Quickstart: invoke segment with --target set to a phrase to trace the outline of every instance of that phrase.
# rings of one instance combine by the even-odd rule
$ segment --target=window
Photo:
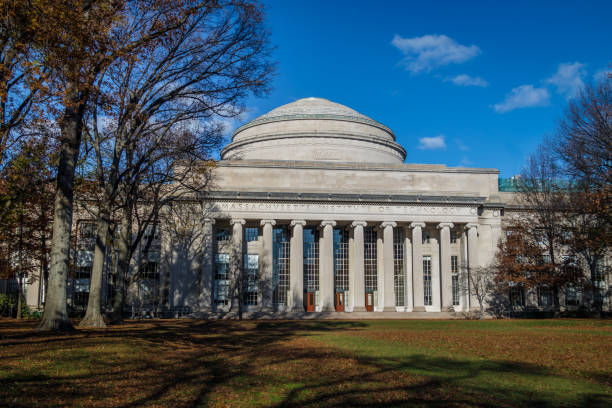
[[[75,275],[75,279],[89,279],[91,278],[92,266],[79,266],[76,268]]]
[[[246,278],[244,284],[244,304],[248,306],[253,306],[258,304],[258,280],[259,260],[259,256],[256,254],[247,254],[245,258],[245,276]]]
[[[511,306],[520,307],[524,306],[524,302],[523,289],[521,286],[514,286],[510,288],[510,294],[509,292]]]
[[[214,294],[214,302],[218,305],[229,305],[229,254],[220,253],[215,255],[215,271]]]
[[[594,303],[600,303],[604,301],[606,297],[606,290],[607,286],[606,281],[606,267],[605,260],[601,259],[598,263],[595,271],[592,276],[592,281],[594,289]]]
[[[304,261],[303,268],[304,290],[307,292],[314,292],[319,290],[319,232],[317,229],[305,228],[303,234],[303,251]]]
[[[403,229],[399,228],[395,228],[393,232],[394,263],[394,278],[395,300],[396,306],[405,306],[405,291],[404,268],[404,238]]]
[[[571,286],[566,289],[566,306],[577,306],[580,304],[581,296],[581,291],[577,288],[573,286]]]
[[[259,229],[256,227],[248,227],[245,229],[246,241],[248,242],[257,241],[259,232]]]
[[[349,240],[348,231],[339,229],[334,229],[334,278],[335,292],[343,292],[349,289],[349,268],[348,261],[349,263],[348,250],[349,250],[348,243]]]
[[[218,228],[216,232],[216,238],[217,242],[229,241],[230,239],[230,233],[228,228]]]
[[[364,274],[365,292],[371,292],[377,290],[377,232],[374,227],[364,227]]]
[[[450,233],[450,242],[451,244],[455,244],[457,243],[458,235],[456,230],[451,230]]]
[[[538,287],[537,291],[538,299],[538,305],[544,307],[553,305],[552,304],[552,292],[550,288],[546,287]]]
[[[432,280],[431,271],[431,256],[423,256],[423,273],[424,295],[424,305],[428,306],[432,306],[432,285],[431,278]]]
[[[273,300],[275,305],[287,305],[287,293],[290,287],[290,242],[288,238],[288,231],[284,228],[275,228],[273,232]]]
[[[148,225],[143,236],[143,241],[146,243],[151,236],[152,241],[153,240],[159,240],[159,233],[157,225]]]
[[[452,304],[457,307],[460,303],[460,296],[459,275],[458,256],[452,254],[451,259],[451,267],[452,289]]]
[[[96,227],[95,222],[89,221],[82,221],[79,223],[78,236],[78,247],[82,249],[87,250],[93,251],[95,247]]]

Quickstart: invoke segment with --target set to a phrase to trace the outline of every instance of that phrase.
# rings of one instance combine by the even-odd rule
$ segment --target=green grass
[[[82,330],[66,335],[35,333],[34,324],[0,320],[0,406],[116,406],[120,407],[159,406],[474,406],[482,407],[561,406],[610,407],[612,402],[612,322],[604,320],[420,321],[414,320],[339,321],[222,321],[216,322],[176,320],[136,322],[103,330]]]

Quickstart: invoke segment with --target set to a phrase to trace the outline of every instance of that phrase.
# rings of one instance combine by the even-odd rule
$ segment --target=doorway
[[[345,299],[345,295],[344,292],[336,292],[335,301],[335,308],[336,312],[344,312]]]
[[[315,293],[313,292],[306,292],[305,301],[305,306],[306,312],[314,312],[315,310]]]
[[[371,312],[373,311],[374,297],[374,293],[372,292],[366,292],[365,295],[365,305],[366,311]]]

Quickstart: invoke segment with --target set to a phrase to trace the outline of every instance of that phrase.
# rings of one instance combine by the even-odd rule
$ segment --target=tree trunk
[[[96,237],[95,250],[90,283],[90,289],[85,317],[80,322],[79,327],[106,327],[101,311],[101,303],[102,285],[107,238],[108,238],[110,219],[110,210],[107,206],[108,203],[101,203],[104,207],[100,209],[98,216]]]
[[[131,231],[131,208],[129,205],[128,208],[124,208],[122,212],[121,227],[120,235],[116,277],[115,284],[115,294],[113,300],[113,305],[111,317],[111,324],[119,324],[123,323],[123,312],[125,300],[125,284],[129,269],[130,257]]]
[[[17,280],[18,284],[17,303],[16,319],[20,320],[21,318],[22,320],[22,280],[20,276],[18,276]]]
[[[67,295],[66,290],[70,259],[70,244],[73,210],[74,180],[75,168],[78,157],[82,133],[82,122],[84,107],[80,102],[76,90],[76,84],[71,84],[73,98],[69,98],[60,126],[62,138],[58,168],[54,205],[53,232],[51,244],[51,258],[45,308],[38,330],[53,330],[57,331],[73,329],[67,313]]]

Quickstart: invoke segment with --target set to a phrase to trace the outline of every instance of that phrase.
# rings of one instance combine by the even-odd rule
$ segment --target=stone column
[[[452,300],[452,276],[451,265],[450,242],[450,229],[455,226],[451,223],[440,223],[437,227],[440,231],[440,259],[441,291],[441,304],[443,309],[451,308],[453,307]]]
[[[292,228],[292,232],[290,254],[290,276],[291,298],[292,302],[291,306],[293,311],[304,311],[303,300],[303,228],[306,224],[306,220],[292,220],[290,224]]]
[[[231,289],[243,283],[239,281],[241,274],[244,267],[243,262],[243,228],[246,221],[243,219],[231,219],[230,223],[232,226],[232,242],[230,256],[230,304],[237,307],[236,301],[240,301],[241,300],[234,297],[234,291]]]
[[[352,228],[349,232],[348,251],[348,272],[349,280],[348,293],[345,294],[346,298],[345,305],[345,312],[352,312],[355,304],[355,265],[355,252],[354,235],[354,231]]]
[[[414,307],[413,277],[413,259],[411,239],[409,236],[409,229],[407,226],[404,230],[404,267],[405,289],[405,312],[412,312]]]
[[[213,299],[214,267],[214,242],[213,227],[215,223],[214,219],[207,218],[203,220],[203,234],[202,257],[202,275],[201,280],[202,284],[201,291],[201,307],[205,310],[211,310],[213,306]]]
[[[351,225],[354,229],[354,296],[354,306],[353,311],[358,312],[365,311],[365,292],[364,269],[364,228],[368,224],[364,221],[354,221]]]
[[[383,229],[383,254],[384,270],[383,268],[384,282],[383,298],[384,311],[396,311],[394,284],[394,254],[393,229],[398,225],[394,222],[384,222],[380,224]]]
[[[422,231],[426,224],[422,222],[413,222],[410,226],[412,229],[412,262],[413,284],[413,311],[425,311],[424,304],[423,267]]]
[[[467,234],[467,253],[468,257],[467,261],[468,269],[467,274],[464,273],[462,279],[466,288],[469,288],[469,275],[472,269],[479,266],[478,261],[478,224],[474,223],[468,223],[465,227]],[[467,291],[463,291],[465,298],[466,298],[463,303],[468,311],[472,306],[473,302],[470,296],[471,290]],[[475,307],[478,304],[474,304]]]
[[[441,312],[441,291],[440,268],[440,256],[439,235],[435,236],[435,235],[430,237],[431,259],[431,274],[432,296],[432,304],[430,310],[436,312]]]
[[[260,221],[260,225],[262,226],[262,235],[263,239],[262,248],[262,269],[261,278],[262,298],[262,304],[264,309],[271,310],[273,307],[273,261],[274,263],[273,254],[273,228],[276,224],[275,220],[265,219]]]
[[[333,241],[333,228],[337,223],[334,221],[325,220],[327,221],[322,221],[320,225],[323,233],[320,250],[319,271],[320,291],[322,311],[334,311],[334,264]]]

